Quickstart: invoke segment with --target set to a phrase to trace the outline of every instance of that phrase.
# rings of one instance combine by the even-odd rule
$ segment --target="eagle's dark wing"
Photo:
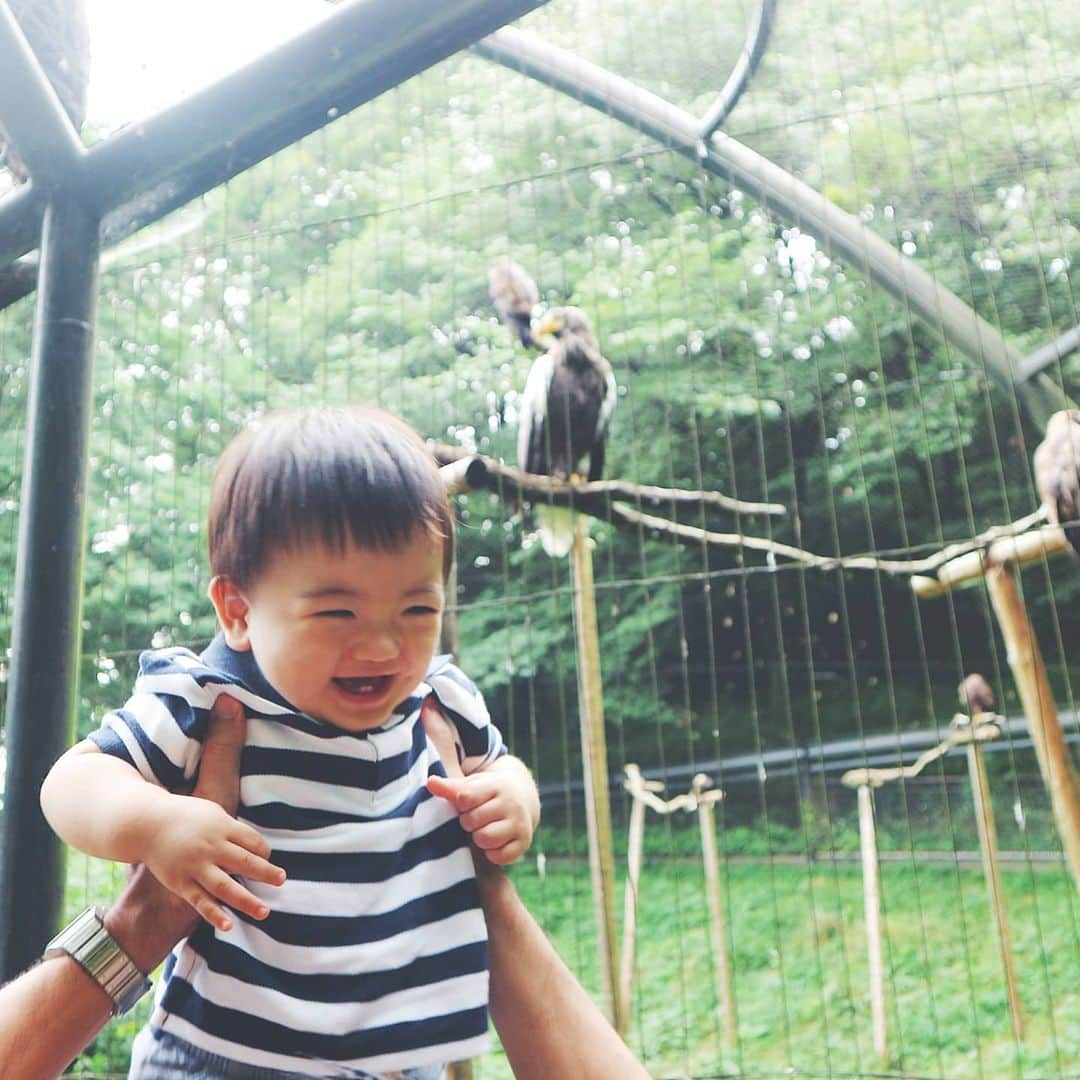
[[[1080,522],[1080,410],[1063,410],[1053,415],[1048,422],[1044,439],[1036,449],[1033,461],[1035,482],[1038,493],[1052,520],[1062,525]],[[1080,525],[1064,529],[1073,550],[1080,556]]]
[[[611,365],[601,353],[594,334],[584,314],[576,309],[564,309],[567,313],[565,325],[557,340],[563,351],[557,359],[549,405],[552,429],[552,455],[557,465],[563,465],[568,475],[583,474],[586,457],[589,463],[588,474],[590,480],[600,480],[603,470],[605,441],[616,399],[616,388]],[[565,425],[557,430],[554,415],[557,408],[565,418]]]
[[[8,0],[10,9],[36,55],[43,71],[55,90],[58,98],[77,130],[81,128],[85,117],[90,68],[89,32],[84,0]],[[6,165],[21,183],[27,178],[26,170],[0,127],[0,163]]]
[[[500,320],[515,332],[524,346],[532,347],[534,343],[530,328],[533,310],[539,301],[539,293],[535,282],[519,264],[507,257],[501,257],[489,272],[489,294]]]

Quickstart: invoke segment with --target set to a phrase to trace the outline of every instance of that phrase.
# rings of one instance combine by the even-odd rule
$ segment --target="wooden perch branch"
[[[942,595],[955,588],[973,584],[984,579],[991,568],[1009,565],[1023,566],[1031,562],[1067,553],[1072,550],[1060,525],[1046,524],[1024,535],[1011,534],[998,530],[989,530],[994,536],[986,534],[990,542],[979,548],[962,554],[948,549],[938,554],[950,556],[941,562],[936,577],[913,576],[911,582],[913,590],[919,597],[928,598]],[[1023,521],[1040,521],[1045,519],[1045,510],[1040,510]]]
[[[622,785],[632,798],[662,815],[669,815],[680,810],[692,810],[697,808],[697,798],[692,794],[681,794],[669,800],[661,799],[657,793],[663,791],[665,786],[662,782],[645,780],[636,764],[628,763],[625,767],[626,776]]]
[[[1010,524],[992,527],[969,540],[955,542],[929,556],[911,560],[886,559],[871,555],[824,556],[781,542],[739,533],[716,532],[644,512],[635,506],[664,507],[702,505],[745,514],[783,515],[786,509],[778,504],[744,502],[716,492],[669,489],[614,480],[575,484],[527,473],[487,457],[437,443],[431,447],[452,495],[475,490],[490,490],[506,500],[522,500],[570,507],[629,531],[641,530],[656,538],[673,538],[687,545],[729,551],[757,551],[769,558],[812,569],[869,571],[912,577],[912,586],[919,596],[939,595],[957,583],[981,577],[984,566],[995,561],[1028,560],[1067,551],[1067,542],[1060,527],[1045,525],[1037,531],[1028,532],[1047,519],[1043,508]]]
[[[924,752],[911,765],[888,768],[860,768],[849,770],[842,775],[841,781],[846,787],[857,788],[865,785],[876,788],[894,780],[915,778],[931,763],[946,755],[953,747],[991,740],[1000,735],[1000,717],[981,715],[972,724],[964,714],[958,714],[953,721],[953,731],[940,743]]]
[[[570,507],[598,518],[607,518],[614,499],[652,507],[679,505],[699,506],[703,505],[746,515],[759,514],[782,516],[787,512],[783,505],[772,503],[758,503],[741,500],[716,492],[664,488],[615,480],[571,484],[545,476],[527,473],[484,456],[442,444],[433,444],[430,449],[445,472],[454,464],[468,472],[468,485],[451,493],[479,489],[492,490],[504,497]],[[465,472],[456,472],[455,477],[465,477]]]

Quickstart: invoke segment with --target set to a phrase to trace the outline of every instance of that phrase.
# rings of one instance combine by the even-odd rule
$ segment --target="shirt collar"
[[[225,674],[253,693],[298,715],[305,715],[280,694],[266,678],[259,667],[251,650],[239,651],[232,649],[225,640],[223,633],[219,631],[199,656],[207,667]],[[410,696],[396,706],[384,724],[371,731],[385,731],[395,727],[414,712],[418,706],[417,695],[425,696],[428,688],[423,682]],[[452,660],[448,654],[432,658],[426,677],[430,677],[446,666]]]

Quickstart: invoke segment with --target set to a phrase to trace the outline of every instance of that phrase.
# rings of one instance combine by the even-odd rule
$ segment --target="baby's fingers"
[[[268,859],[271,853],[270,844],[254,828],[242,822],[232,821],[226,835],[227,840],[263,859]]]
[[[220,867],[230,873],[237,874],[247,879],[277,886],[283,884],[287,876],[284,870],[276,866],[267,859],[255,854],[241,846],[231,844],[226,847],[219,862]]]
[[[462,828],[473,834],[492,823],[507,819],[507,808],[497,799],[493,798],[473,809],[460,813],[460,821]]]
[[[523,855],[527,847],[527,843],[519,839],[515,839],[502,846],[492,849],[485,849],[484,854],[488,861],[499,866],[507,866],[514,862]]]
[[[216,902],[207,892],[195,886],[185,893],[183,897],[202,919],[217,929],[226,932],[232,929],[233,923],[231,918],[221,905]]]
[[[514,840],[518,839],[518,834],[512,823],[506,819],[502,819],[486,824],[472,833],[472,840],[475,845],[486,852],[501,848]]]
[[[219,868],[215,867],[208,871],[202,883],[208,893],[221,902],[256,919],[265,919],[269,913],[269,907],[245,887]],[[226,930],[232,925],[229,919],[230,926],[221,926],[218,922],[213,923],[221,929]]]

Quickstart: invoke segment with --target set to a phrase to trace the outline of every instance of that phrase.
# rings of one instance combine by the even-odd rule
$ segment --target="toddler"
[[[168,958],[149,1026],[135,1039],[132,1079],[334,1076],[438,1078],[446,1061],[474,1056],[487,1046],[486,934],[469,852],[469,837],[494,863],[510,863],[528,848],[538,817],[538,795],[527,769],[506,751],[475,686],[445,657],[436,657],[453,537],[452,515],[439,471],[419,436],[400,420],[375,408],[315,408],[271,415],[240,435],[225,451],[213,480],[209,513],[210,595],[221,629],[201,655],[176,647],[143,653],[132,698],[54,765],[42,788],[42,809],[63,840],[94,856],[145,865],[207,920]],[[220,693],[241,701],[249,718],[236,820],[211,802],[177,794],[196,774],[211,705]],[[464,780],[448,781],[420,721],[421,706],[431,694],[454,723],[464,750]]]

